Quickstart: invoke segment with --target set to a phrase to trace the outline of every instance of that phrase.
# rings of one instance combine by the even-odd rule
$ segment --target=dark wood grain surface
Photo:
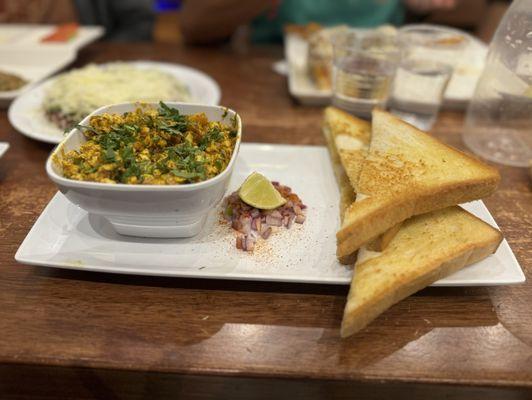
[[[233,393],[233,398],[246,398],[242,390],[255,391],[257,399],[284,386],[289,394],[308,378],[313,384],[303,391],[307,398],[349,397],[349,387],[375,394],[391,392],[413,398],[419,389],[435,395],[442,390],[470,398],[473,393],[509,393],[515,398],[527,398],[532,379],[532,199],[530,179],[525,169],[499,167],[503,179],[499,189],[486,203],[516,255],[529,280],[523,285],[486,288],[428,288],[392,307],[361,333],[342,341],[338,334],[347,287],[158,278],[65,271],[20,265],[13,260],[17,248],[56,190],[45,174],[44,162],[52,147],[20,136],[8,123],[6,111],[0,111],[0,141],[9,141],[11,148],[0,161],[0,386],[1,398],[17,398],[17,392],[38,398],[57,398],[53,392],[70,381],[63,393],[75,398],[97,398],[102,393],[90,391],[99,385],[119,397],[105,396],[101,398],[159,398],[155,382],[173,382],[198,398],[210,398],[209,387],[216,393]],[[283,56],[281,48],[263,48],[234,51],[230,49],[188,49],[154,44],[95,44],[82,51],[76,65],[102,61],[147,59],[187,64],[205,71],[218,81],[223,91],[222,104],[239,111],[244,121],[244,141],[324,145],[320,130],[321,108],[299,106],[289,97],[285,79],[272,71],[272,63]],[[463,148],[460,137],[463,115],[456,112],[443,112],[433,133],[447,143]],[[105,379],[116,375],[117,388],[141,386],[146,396],[119,396]],[[234,382],[255,382],[246,387]],[[41,397],[31,391],[34,386]]]

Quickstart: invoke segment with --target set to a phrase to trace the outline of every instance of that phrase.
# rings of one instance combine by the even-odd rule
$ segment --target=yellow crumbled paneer
[[[231,126],[219,122],[209,121],[204,113],[181,115],[178,110],[161,103],[159,109],[140,107],[133,112],[118,114],[105,114],[91,117],[89,126],[80,126],[87,140],[79,149],[68,152],[61,156],[56,156],[55,160],[62,168],[64,176],[69,179],[109,183],[144,184],[160,184],[164,185],[200,182],[211,178],[221,173],[227,166],[232,156],[237,138],[236,119]]]

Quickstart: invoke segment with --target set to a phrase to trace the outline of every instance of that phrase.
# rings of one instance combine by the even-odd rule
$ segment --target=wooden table
[[[428,288],[391,308],[362,332],[346,340],[339,340],[339,326],[348,287],[156,278],[65,271],[20,265],[12,259],[19,245],[56,190],[44,173],[44,161],[51,147],[15,133],[3,110],[0,114],[0,140],[10,142],[11,148],[0,161],[0,398],[54,398],[157,399],[179,394],[189,398],[258,399],[291,398],[423,398],[530,398],[532,384],[532,198],[527,170],[499,166],[503,179],[499,190],[486,202],[530,280],[523,285],[487,288]],[[320,108],[300,107],[289,98],[285,79],[272,71],[271,64],[282,56],[280,48],[259,48],[237,53],[228,49],[183,49],[162,45],[94,44],[82,52],[76,65],[120,59],[148,59],[189,64],[210,73],[221,85],[224,104],[242,113],[245,141],[322,145]],[[461,113],[443,112],[433,132],[440,138],[460,148]]]

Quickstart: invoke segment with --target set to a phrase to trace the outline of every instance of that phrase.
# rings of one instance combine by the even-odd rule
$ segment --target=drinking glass
[[[359,31],[348,30],[336,35],[333,40],[334,55],[333,60],[333,105],[358,116],[368,119],[374,106],[384,107],[387,101],[392,80],[395,74],[400,53],[397,44],[395,36],[380,32],[370,33],[363,33]]]
[[[402,52],[401,59],[392,88],[389,106],[391,112],[422,130],[430,130],[436,119],[443,100],[444,94],[453,72],[454,64],[452,60],[459,59],[459,55],[468,39],[464,36],[448,30],[434,27],[420,25],[416,27],[402,29],[399,33],[399,42]]]

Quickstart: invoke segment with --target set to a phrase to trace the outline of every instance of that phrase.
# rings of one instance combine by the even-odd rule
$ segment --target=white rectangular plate
[[[41,48],[68,48],[77,51],[87,45],[101,37],[106,32],[102,26],[80,26],[75,36],[69,40],[64,42],[41,42],[42,39],[53,32],[60,25],[53,25],[45,24],[41,25],[33,24],[0,24],[0,47],[18,47],[23,46]]]
[[[288,84],[290,94],[302,104],[307,105],[328,105],[331,101],[331,91],[317,88],[307,73],[307,64],[308,42],[298,34],[292,33],[287,33],[284,38],[285,46],[285,58],[288,64]],[[463,57],[462,61],[455,69],[444,95],[444,107],[448,108],[459,109],[465,108],[474,91],[477,82],[483,69],[487,52],[487,46],[476,38],[462,31],[452,29],[466,36],[471,40],[464,57],[457,53],[457,57]]]
[[[47,77],[59,71],[74,61],[76,57],[76,53],[72,49],[56,48],[45,49],[39,48],[29,48],[24,46],[3,48],[0,45],[0,71],[16,74],[28,82],[26,85],[16,90],[0,92],[0,107],[6,107],[15,98],[30,89],[34,84]]]
[[[104,34],[103,26],[80,26],[75,37],[65,42],[41,42],[42,38],[56,30],[56,25],[14,24],[0,24],[0,70],[17,74],[26,80],[28,84],[17,90],[0,92],[0,107],[6,107],[12,100],[29,89],[36,83],[64,68],[76,59],[78,50],[96,40]]]
[[[257,171],[292,188],[308,206],[307,221],[302,225],[295,224],[290,231],[282,228],[266,241],[260,241],[255,253],[246,253],[235,248],[235,236],[229,226],[220,224],[220,208],[213,210],[202,233],[196,237],[187,239],[149,239],[121,236],[115,233],[107,222],[99,217],[90,215],[72,204],[60,193],[55,196],[38,219],[18,250],[15,259],[21,263],[71,269],[130,274],[204,278],[339,284],[349,284],[352,270],[338,263],[335,255],[336,245],[335,234],[339,225],[338,209],[339,195],[327,150],[323,147],[255,144],[242,144],[229,189],[234,191],[252,171]],[[484,260],[435,283],[435,286],[501,285],[523,282],[525,278],[507,242],[503,241],[496,253]],[[463,205],[466,209],[494,226],[495,222],[482,202],[478,201]]]

